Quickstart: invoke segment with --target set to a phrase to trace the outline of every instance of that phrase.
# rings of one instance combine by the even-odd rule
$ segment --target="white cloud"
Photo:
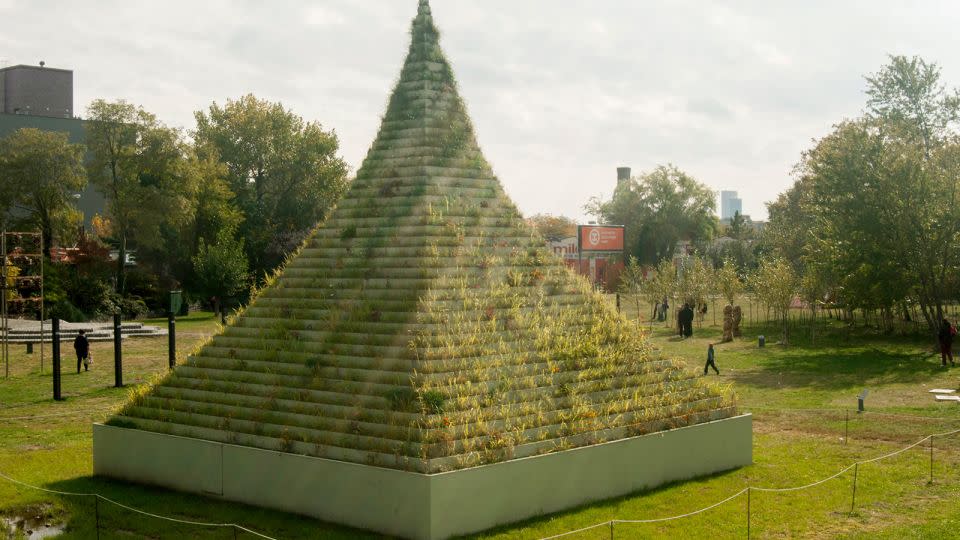
[[[305,23],[310,26],[336,26],[345,24],[345,19],[341,14],[323,6],[314,5],[307,8],[304,17]]]
[[[945,82],[954,87],[960,82],[960,58],[949,53],[960,48],[960,7],[946,0],[925,2],[922,8],[890,0],[811,0],[802,6],[757,0],[719,2],[610,0],[588,3],[576,0],[431,0],[433,11],[488,158],[524,213],[552,212],[578,216],[588,197],[613,191],[616,166],[629,165],[638,173],[665,162],[675,163],[715,189],[736,189],[743,195],[745,212],[763,216],[765,203],[791,184],[790,172],[801,152],[843,118],[858,114],[864,104],[863,75],[878,70],[888,53],[921,55],[942,65]],[[409,37],[406,31],[416,9],[417,0],[281,0],[269,4],[252,0],[173,1],[153,3],[101,0],[0,1],[0,14],[18,21],[0,33],[0,57],[17,64],[46,60],[48,65],[75,69],[77,110],[96,98],[125,98],[152,111],[169,124],[192,128],[194,111],[248,92],[279,101],[303,116],[337,130],[345,158],[356,168],[373,140],[389,92],[401,68]]]

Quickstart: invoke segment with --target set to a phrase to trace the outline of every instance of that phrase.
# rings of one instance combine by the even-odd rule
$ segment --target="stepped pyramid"
[[[663,359],[580,278],[568,270],[525,223],[485,160],[450,67],[443,54],[427,0],[421,0],[412,28],[410,49],[377,137],[343,200],[285,267],[223,331],[149,391],[136,395],[108,425],[421,473],[436,473],[555,452],[734,416],[735,410],[729,399],[671,360]]]

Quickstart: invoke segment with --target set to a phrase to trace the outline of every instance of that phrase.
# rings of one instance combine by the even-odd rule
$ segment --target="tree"
[[[182,166],[185,184],[193,188],[184,195],[191,198],[188,204],[192,211],[177,222],[167,224],[161,229],[162,242],[138,253],[138,262],[148,263],[157,273],[171,281],[170,286],[185,284],[187,289],[193,289],[190,285],[194,280],[193,257],[198,253],[201,240],[208,245],[215,244],[221,232],[225,230],[234,236],[243,220],[243,215],[234,203],[235,198],[226,181],[226,167],[216,159],[215,153],[198,151],[192,147],[186,149],[186,154]]]
[[[53,247],[55,235],[63,236],[71,234],[82,221],[79,211],[72,205],[72,195],[85,187],[86,179],[83,167],[83,146],[69,143],[67,134],[24,128],[14,132],[0,141],[0,200],[8,201],[8,205],[26,217],[17,220],[32,228],[39,229],[42,233],[44,245],[48,250]]]
[[[645,273],[644,269],[634,257],[630,257],[624,269],[620,274],[620,281],[618,292],[623,295],[628,299],[632,299],[635,304],[637,325],[639,326],[642,317],[641,302],[644,299],[648,299],[652,304],[660,301],[656,291],[652,288],[648,286],[648,281],[645,277]]]
[[[702,243],[712,239],[718,226],[715,214],[716,205],[714,193],[707,187],[673,165],[656,167],[652,172],[619,184],[610,201],[593,198],[585,207],[585,211],[607,223],[626,225],[628,243],[627,253],[636,257],[643,264],[656,265],[662,260],[672,258],[677,242],[684,241]]]
[[[791,265],[783,259],[773,258],[762,261],[756,272],[751,276],[750,281],[751,288],[760,301],[773,310],[777,321],[782,324],[782,336],[780,341],[784,344],[788,344],[788,333],[789,311],[798,291],[799,285],[799,280]]]
[[[935,148],[939,146],[948,138],[956,133],[955,126],[960,116],[960,94],[955,90],[949,92],[940,80],[940,69],[936,64],[927,62],[919,57],[891,56],[890,62],[874,75],[866,77],[868,88],[866,92],[869,97],[867,103],[868,117],[882,120],[897,128],[906,139],[921,145],[927,159],[932,158]]]
[[[208,244],[204,239],[200,238],[198,252],[193,258],[193,262],[196,279],[195,286],[198,291],[207,296],[215,298],[214,307],[217,311],[221,304],[246,289],[249,285],[249,267],[244,250],[243,241],[234,237],[233,232],[228,229],[222,229],[213,243]]]
[[[185,148],[178,131],[164,126],[151,114],[125,101],[110,102],[96,99],[88,108],[87,141],[90,157],[87,169],[90,180],[104,195],[107,201],[107,213],[118,251],[118,258],[115,272],[116,290],[122,294],[125,289],[124,271],[128,249],[133,246],[146,252],[164,246],[164,229],[179,227],[193,212],[196,186],[190,182],[194,177],[185,171]]]
[[[728,260],[715,274],[716,278],[717,288],[722,297],[726,300],[728,305],[735,306],[737,297],[743,292],[743,283],[733,263]]]
[[[779,195],[776,201],[768,203],[768,222],[763,231],[761,241],[767,251],[794,264],[796,270],[800,271],[813,239],[813,224],[817,218],[815,212],[817,210],[812,199],[812,182],[804,180],[802,163],[795,168],[795,174],[800,177],[791,188]]]
[[[527,220],[529,224],[537,230],[544,239],[550,242],[557,242],[569,237],[575,236],[577,231],[577,224],[573,219],[563,216],[554,216],[550,214],[538,214],[531,217]]]
[[[867,77],[867,109],[864,117],[843,122],[807,152],[795,170],[797,180],[793,188],[770,206],[770,222],[763,240],[813,283],[838,292],[847,309],[879,309],[889,319],[894,307],[915,298],[933,335],[937,333],[945,301],[957,293],[954,276],[960,267],[960,249],[955,241],[960,229],[958,186],[960,175],[960,139],[956,130],[960,116],[960,98],[955,90],[948,91],[940,81],[939,68],[920,59],[895,56],[878,73]]]
[[[656,305],[664,300],[671,301],[676,294],[677,282],[677,272],[671,260],[665,260],[648,274],[647,278],[639,285],[637,301],[641,297],[647,299],[650,303]],[[636,268],[638,273],[641,267],[635,258],[631,258],[631,264]],[[672,323],[670,313],[665,313],[667,327]],[[640,316],[638,305],[638,321]]]
[[[200,150],[213,150],[227,167],[227,181],[244,218],[237,234],[245,239],[246,252],[252,271],[259,277],[271,271],[282,262],[286,254],[299,244],[319,221],[323,220],[345,190],[347,166],[336,154],[339,143],[334,131],[324,131],[319,123],[307,122],[286,109],[279,103],[272,103],[248,94],[235,101],[229,99],[223,107],[214,102],[207,112],[199,111],[195,113],[197,125],[195,139]]]

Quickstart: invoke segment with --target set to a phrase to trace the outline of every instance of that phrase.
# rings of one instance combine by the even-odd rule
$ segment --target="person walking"
[[[659,316],[659,322],[665,322],[669,312],[669,305],[668,298],[664,297],[661,304],[661,308]]]
[[[708,375],[708,368],[713,368],[717,375],[719,375],[719,371],[715,363],[715,352],[713,343],[708,344],[707,359],[704,369],[704,376]]]
[[[944,319],[941,324],[940,330],[938,336],[943,368],[947,366],[947,359],[949,358],[951,366],[955,365],[952,353],[952,345],[956,332],[956,328],[952,326],[948,319]]]
[[[81,364],[84,364],[85,369],[89,372],[89,364],[85,361],[89,355],[89,343],[85,335],[85,331],[81,329],[78,334],[73,343],[73,346],[76,352],[77,358],[77,373],[79,374],[81,370]]]

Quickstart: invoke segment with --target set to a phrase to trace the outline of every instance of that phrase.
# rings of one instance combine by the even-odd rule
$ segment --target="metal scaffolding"
[[[9,350],[11,305],[19,305],[18,313],[25,314],[27,305],[34,302],[39,303],[40,313],[40,372],[44,370],[44,345],[45,335],[44,320],[45,316],[44,295],[44,244],[42,232],[4,231],[0,233],[0,352],[4,365],[4,377],[8,379],[10,372],[10,354]],[[25,290],[30,292],[25,296],[20,295]]]

